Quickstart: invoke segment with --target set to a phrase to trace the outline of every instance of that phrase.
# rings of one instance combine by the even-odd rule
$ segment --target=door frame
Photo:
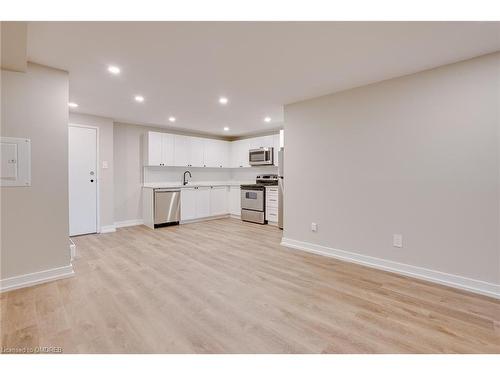
[[[96,233],[101,233],[100,216],[100,167],[99,169],[100,163],[100,157],[99,148],[100,142],[99,127],[95,126],[80,124],[73,123],[69,123],[67,127],[74,127],[96,129],[96,169],[95,173],[96,177]],[[69,141],[68,146],[69,148]],[[69,151],[68,154],[69,157]],[[68,214],[69,216],[69,211]]]

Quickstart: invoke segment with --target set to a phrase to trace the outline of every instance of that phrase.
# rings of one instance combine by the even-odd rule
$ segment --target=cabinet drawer
[[[277,215],[278,213],[278,208],[276,207],[266,207],[266,213],[271,213],[269,214]]]
[[[275,194],[277,195],[278,193],[278,188],[276,187],[266,187],[266,194],[272,195]]]
[[[278,199],[266,199],[266,209],[269,208],[273,208],[277,210],[278,208]]]
[[[266,211],[266,220],[273,222],[277,222],[278,220],[278,214],[277,212],[269,211],[270,210]]]
[[[267,193],[266,191],[266,198],[271,198],[276,199],[278,198],[278,194],[276,193]]]

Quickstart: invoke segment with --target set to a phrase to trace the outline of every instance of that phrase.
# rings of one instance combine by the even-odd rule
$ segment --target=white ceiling
[[[28,56],[31,61],[67,70],[70,74],[70,99],[80,105],[75,111],[109,117],[119,121],[169,126],[168,116],[177,117],[175,126],[191,131],[233,136],[265,131],[279,127],[283,121],[283,105],[289,103],[435,67],[441,65],[500,50],[500,23],[494,22],[206,22],[30,22],[28,26]],[[106,71],[108,64],[118,65],[122,71],[121,76],[113,76]],[[224,107],[217,103],[220,95],[229,97],[229,104]],[[145,102],[140,104],[132,100],[135,94],[144,95]],[[265,115],[273,118],[269,124],[263,121]],[[225,125],[232,129],[229,133],[222,132]]]

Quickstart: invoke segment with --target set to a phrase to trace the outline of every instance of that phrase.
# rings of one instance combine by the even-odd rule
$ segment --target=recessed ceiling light
[[[225,131],[229,131],[231,129],[227,126],[226,126],[222,129]]]
[[[264,121],[268,123],[271,122],[271,118],[270,117],[266,117],[265,116]]]
[[[69,107],[74,108],[78,107],[78,104],[73,102],[69,102],[68,105]]]
[[[121,70],[119,67],[111,65],[108,66],[108,71],[113,74],[116,75],[120,74]]]
[[[144,99],[145,100],[143,96],[139,95],[137,95],[134,97],[135,101],[142,103],[143,101],[144,103]]]
[[[224,105],[228,103],[228,98],[224,97],[220,97],[219,99],[219,103]]]
[[[170,116],[168,120],[171,122],[175,122],[176,120],[176,118],[172,116],[171,117]]]

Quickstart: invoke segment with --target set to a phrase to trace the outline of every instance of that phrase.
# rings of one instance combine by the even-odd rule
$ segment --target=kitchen
[[[284,133],[281,129],[278,133],[230,141],[148,131],[143,137],[144,143],[143,200],[142,204],[144,225],[154,228],[203,220],[231,217],[254,223],[274,225],[282,229],[283,195],[283,176],[282,172],[284,148]],[[201,172],[203,180],[195,177]]]

